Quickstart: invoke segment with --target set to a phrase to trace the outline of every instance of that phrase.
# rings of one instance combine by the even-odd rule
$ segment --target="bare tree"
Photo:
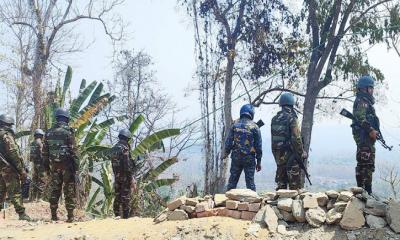
[[[120,41],[123,35],[124,26],[121,18],[117,15],[110,15],[117,6],[122,4],[125,0],[90,0],[86,1],[72,0],[61,1],[57,0],[5,0],[0,3],[0,18],[3,24],[13,31],[18,28],[23,27],[25,32],[32,38],[24,39],[23,45],[30,45],[28,56],[21,69],[23,74],[30,78],[32,89],[32,95],[34,107],[34,115],[32,123],[32,128],[42,125],[44,121],[42,111],[45,91],[43,91],[44,83],[52,67],[64,56],[82,50],[82,44],[79,37],[74,31],[75,27],[85,20],[90,20],[98,23],[103,27],[105,34],[109,36],[112,41]]]
[[[386,183],[390,185],[390,190],[394,198],[397,199],[400,188],[400,175],[398,169],[398,167],[394,164],[388,162],[384,162],[381,168],[379,168],[379,179]]]

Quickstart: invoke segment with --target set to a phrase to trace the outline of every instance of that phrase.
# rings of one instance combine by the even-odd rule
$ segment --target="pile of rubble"
[[[172,221],[215,216],[229,217],[252,221],[262,227],[268,227],[270,232],[279,232],[286,231],[285,224],[294,222],[307,223],[313,227],[319,227],[325,224],[331,225],[337,224],[345,230],[354,230],[359,229],[365,226],[375,229],[384,228],[387,224],[396,233],[400,233],[400,203],[393,200],[384,201],[380,201],[375,198],[370,196],[361,188],[355,187],[348,190],[338,191],[331,190],[324,192],[313,193],[302,190],[279,190],[275,192],[266,192],[259,195],[255,192],[247,189],[234,189],[229,191],[224,194],[218,194],[211,196],[192,198],[181,197],[169,203],[166,210],[165,210],[153,220],[158,223],[167,220]]]

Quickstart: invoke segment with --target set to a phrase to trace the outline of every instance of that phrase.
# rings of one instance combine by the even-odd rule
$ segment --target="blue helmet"
[[[128,139],[131,139],[132,137],[132,135],[130,131],[128,130],[130,129],[121,129],[119,132],[118,138],[119,136],[119,138],[124,137]]]
[[[246,104],[242,106],[240,110],[240,116],[242,117],[244,115],[248,116],[252,120],[253,120],[255,112],[253,105],[249,104]]]
[[[58,108],[58,110],[57,108],[54,114],[56,118],[60,117],[64,117],[68,119],[70,119],[70,115],[68,111],[62,108]]]
[[[360,89],[371,87],[374,87],[375,84],[373,83],[375,82],[374,78],[368,75],[367,75],[360,77],[357,83],[357,88]]]
[[[283,93],[280,98],[279,101],[279,105],[282,106],[293,106],[295,102],[293,94],[289,93]]]

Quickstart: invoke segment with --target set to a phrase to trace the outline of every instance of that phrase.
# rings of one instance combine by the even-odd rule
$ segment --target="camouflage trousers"
[[[355,169],[356,175],[357,186],[360,187],[364,188],[366,191],[370,193],[372,188],[372,179],[373,173],[375,170],[375,149],[374,145],[370,146],[357,146],[357,152],[356,157],[357,161],[357,165]]]
[[[277,189],[287,189],[289,184],[289,189],[295,190],[301,188],[301,170],[299,165],[294,158],[294,154],[290,151],[280,150],[272,150],[277,166],[275,181],[277,184]]]
[[[43,168],[44,167],[39,166],[35,164],[33,168],[32,182],[37,186],[41,188],[44,192],[42,193],[35,187],[31,186],[31,199],[34,200],[38,200],[44,198],[45,198],[45,191],[47,187],[46,185],[47,181],[45,172]]]
[[[125,213],[129,214],[131,206],[130,207],[131,201],[131,181],[129,177],[128,179],[122,180],[115,180],[114,185],[115,197],[113,205],[113,209],[115,216],[121,216],[121,207],[124,214]]]
[[[14,173],[12,169],[7,167],[3,167],[0,171],[0,203],[2,206],[4,202],[7,194],[11,202],[14,206],[16,212],[20,214],[25,212],[25,207],[24,209],[21,193],[21,185],[19,177]]]
[[[256,191],[256,188],[254,180],[256,161],[254,156],[249,156],[233,155],[231,158],[231,162],[230,175],[227,188],[228,192],[231,189],[235,189],[240,178],[241,172],[244,171],[246,184],[246,188]]]
[[[75,173],[70,170],[67,170],[63,168],[57,168],[53,167],[51,171],[50,192],[50,198],[49,200],[51,209],[57,209],[58,207],[59,198],[61,197],[62,189],[64,193],[65,203],[67,211],[71,211],[75,209],[76,203],[75,175]]]

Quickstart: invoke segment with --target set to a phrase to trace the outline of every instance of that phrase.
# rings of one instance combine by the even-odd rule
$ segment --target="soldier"
[[[363,76],[358,81],[356,98],[353,107],[353,114],[356,120],[357,121],[352,123],[353,136],[357,146],[357,152],[356,157],[357,161],[357,165],[355,169],[356,175],[357,186],[364,188],[370,195],[372,192],[372,176],[375,169],[375,143],[377,139],[379,127],[379,120],[376,114],[373,106],[375,102],[373,95],[374,87],[374,79],[370,76]]]
[[[262,141],[259,127],[253,122],[254,114],[254,107],[250,104],[245,104],[240,110],[240,118],[233,123],[225,143],[225,153],[223,159],[227,158],[231,152],[231,163],[230,176],[227,188],[228,190],[236,188],[238,182],[242,171],[244,169],[246,184],[246,188],[256,191],[254,180],[255,169],[258,173],[261,169],[262,147]]]
[[[279,101],[279,105],[283,108],[272,118],[271,125],[271,141],[272,151],[277,167],[275,181],[277,184],[276,190],[281,189],[287,189],[288,184],[290,189],[297,189],[301,188],[301,177],[299,164],[296,161],[295,157],[302,156],[302,160],[307,158],[307,153],[304,151],[296,114],[293,107],[294,103],[294,98],[292,94],[288,93],[281,94]]]
[[[74,219],[73,210],[75,209],[76,199],[75,179],[79,165],[79,161],[77,154],[73,129],[68,126],[70,118],[69,112],[60,108],[55,111],[56,122],[54,126],[46,132],[43,148],[43,154],[44,166],[47,172],[50,172],[51,179],[50,184],[50,200],[49,198],[51,213],[51,218],[54,222],[58,220],[57,214],[58,202],[63,188],[68,220],[67,218],[67,222],[72,222]]]
[[[36,129],[34,133],[34,140],[31,144],[30,159],[33,165],[33,175],[32,180],[36,185],[42,189],[45,189],[45,184],[47,176],[47,175],[44,168],[43,161],[43,143],[44,131],[40,129]],[[37,201],[42,197],[40,191],[35,187],[36,188],[32,188],[31,195],[31,199]]]
[[[112,151],[112,166],[115,178],[114,181],[115,198],[113,207],[114,213],[116,217],[121,216],[121,207],[122,209],[122,218],[126,219],[129,218],[130,213],[131,193],[131,184],[133,184],[134,163],[132,159],[130,154],[131,148],[129,144],[129,140],[131,139],[131,132],[127,129],[122,129],[119,133],[118,137],[119,139],[118,143],[113,146]]]
[[[14,206],[15,210],[18,214],[20,220],[24,220],[31,221],[30,217],[25,213],[25,207],[24,209],[21,193],[21,183],[27,178],[27,174],[24,168],[23,160],[20,154],[19,148],[15,140],[15,136],[11,126],[14,124],[14,120],[10,116],[4,115],[0,115],[0,152],[2,156],[6,162],[0,161],[0,203],[2,207],[7,193],[8,197]]]

